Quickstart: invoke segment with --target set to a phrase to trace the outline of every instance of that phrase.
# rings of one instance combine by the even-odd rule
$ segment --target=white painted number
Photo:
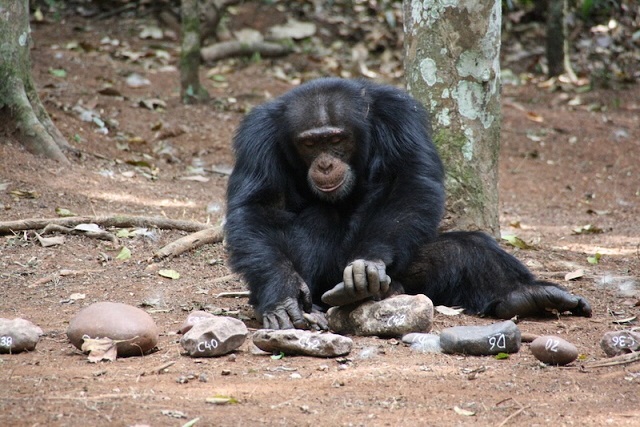
[[[202,341],[198,343],[197,348],[198,352],[204,352],[207,350],[212,350],[217,348],[219,344],[217,340],[216,339],[212,339],[208,341]]]
[[[630,348],[635,346],[636,344],[635,340],[631,337],[623,336],[615,336],[613,337],[612,338],[612,342],[613,346],[621,348]]]
[[[406,319],[406,315],[404,314],[394,314],[388,319],[387,324],[388,327],[394,327],[403,326],[405,323]]]
[[[0,347],[11,347],[13,343],[13,338],[10,336],[3,336],[1,337],[0,338]]]
[[[493,350],[494,348],[505,349],[506,347],[506,338],[504,334],[500,333],[501,334],[497,334],[490,336],[488,341],[490,345],[490,350]]]
[[[548,351],[554,352],[558,352],[558,348],[559,342],[560,341],[550,338],[546,341],[545,345],[545,349]]]

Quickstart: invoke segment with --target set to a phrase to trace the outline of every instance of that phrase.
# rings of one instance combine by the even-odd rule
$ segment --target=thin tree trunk
[[[29,54],[30,38],[29,15],[28,0],[0,0],[0,110],[7,132],[12,135],[32,153],[42,155],[68,164],[68,161],[60,148],[70,148],[67,142],[51,120],[40,100],[32,80]]]
[[[200,21],[198,0],[182,0],[181,9],[182,33],[182,44],[180,64],[181,86],[181,96],[184,103],[189,103],[206,101],[209,97],[208,93],[201,84],[199,77],[200,55]]]
[[[405,75],[409,91],[432,113],[433,137],[445,164],[448,194],[446,228],[486,230],[496,237],[499,233],[498,198],[498,158],[501,118],[500,109],[500,70],[499,61],[501,18],[501,1],[477,2],[446,2],[435,0],[404,0],[405,42]]]

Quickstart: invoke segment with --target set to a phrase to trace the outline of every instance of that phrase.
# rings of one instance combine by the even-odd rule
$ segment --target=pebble
[[[422,333],[410,333],[402,336],[402,342],[410,345],[410,349],[414,351],[425,353],[442,353],[442,348],[440,344],[440,336],[434,334]]]
[[[235,318],[223,316],[215,316],[208,319],[203,319],[193,324],[191,328],[184,334],[180,341],[181,345],[191,357],[213,357],[225,355],[239,348],[245,341],[249,333],[245,324],[240,320]]]
[[[98,302],[84,308],[73,317],[67,330],[68,339],[76,348],[81,349],[85,336],[92,338],[109,338],[115,341],[122,341],[117,343],[117,357],[139,356],[147,353],[156,346],[158,339],[158,329],[154,321],[148,313],[141,309],[127,304],[108,302]]]
[[[253,336],[253,342],[257,347],[263,351],[271,353],[283,352],[288,355],[293,355],[293,354],[319,357],[334,357],[346,355],[352,350],[353,342],[350,338],[335,334],[314,332],[305,330],[293,329],[280,330],[260,329],[255,332]]]
[[[611,357],[640,350],[640,332],[628,331],[612,331],[605,333],[600,343],[601,347],[607,356]]]
[[[327,319],[330,329],[339,334],[348,334],[362,336],[398,337],[411,332],[427,332],[431,330],[433,319],[433,305],[430,299],[423,294],[417,295],[400,295],[377,301],[368,300],[358,305],[331,307],[327,313]]]
[[[521,343],[521,334],[519,329],[513,321],[509,320],[488,325],[478,326],[460,326],[443,329],[440,335],[440,344],[444,353],[457,354],[480,355],[494,355],[500,353],[515,353],[519,351]]]
[[[194,324],[206,319],[217,317],[215,315],[204,311],[198,310],[190,313],[180,327],[177,333],[184,334],[190,330]]]
[[[26,319],[18,318],[12,319],[0,318],[0,353],[19,353],[25,351],[34,351],[40,337],[43,333],[42,329]]]
[[[556,365],[565,365],[572,362],[578,358],[578,350],[574,345],[559,337],[549,335],[536,338],[530,345],[530,349],[533,355],[540,361],[547,364]]]

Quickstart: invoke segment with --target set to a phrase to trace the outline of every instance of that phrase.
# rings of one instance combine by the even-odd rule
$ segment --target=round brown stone
[[[109,338],[115,341],[123,341],[117,343],[117,353],[119,357],[134,356],[140,356],[154,348],[158,340],[158,330],[154,321],[148,313],[136,307],[126,304],[110,302],[97,302],[83,309],[70,321],[67,331],[67,335],[70,341],[76,348],[81,349],[85,336],[95,339],[100,338]]]
[[[537,338],[531,343],[530,348],[531,351],[536,358],[542,362],[554,365],[565,365],[574,361],[578,356],[578,350],[573,344],[559,337],[550,335],[548,336],[541,336]]]

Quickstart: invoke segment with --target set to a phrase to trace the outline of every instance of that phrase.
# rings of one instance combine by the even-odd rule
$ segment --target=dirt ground
[[[30,232],[0,239],[0,317],[29,319],[45,331],[35,352],[0,356],[0,424],[5,426],[122,425],[178,426],[199,417],[195,425],[544,425],[565,426],[640,425],[640,363],[585,369],[584,364],[606,358],[598,343],[606,331],[637,328],[637,321],[621,324],[613,321],[639,316],[640,222],[640,85],[579,93],[573,90],[552,92],[530,80],[521,86],[505,85],[503,135],[500,168],[501,226],[504,233],[515,234],[535,247],[529,250],[509,249],[541,277],[557,281],[590,300],[594,310],[593,318],[558,317],[521,320],[522,332],[559,335],[577,346],[581,357],[567,367],[547,367],[536,361],[526,344],[508,359],[417,353],[395,340],[356,337],[352,354],[339,360],[286,356],[279,360],[252,354],[246,344],[232,356],[196,360],[183,355],[176,331],[189,312],[198,308],[248,319],[253,315],[246,299],[216,298],[221,291],[243,290],[243,284],[229,275],[222,245],[211,245],[150,267],[148,260],[154,250],[186,233],[154,230],[148,236],[120,239],[133,255],[128,261],[115,260],[120,246],[80,236],[67,236],[64,245],[43,248]],[[10,141],[0,144],[0,220],[56,217],[55,208],[66,208],[79,215],[135,214],[214,223],[220,220],[227,177],[216,171],[233,165],[229,139],[245,110],[292,87],[274,72],[280,60],[237,62],[223,80],[202,78],[213,99],[208,105],[185,106],[180,103],[175,41],[139,40],[139,29],[124,20],[86,21],[79,20],[34,26],[34,75],[46,106],[63,134],[83,153],[69,167],[34,157]],[[146,308],[162,331],[156,353],[94,365],[68,343],[65,333],[69,321],[81,308],[97,301],[116,301]],[[436,314],[434,332],[453,325],[489,324],[492,319]],[[82,122],[78,106],[97,112],[109,131],[106,135],[98,122]],[[150,85],[132,89],[124,80],[133,71],[150,80]],[[215,406],[205,400],[216,395],[233,397],[238,402]],[[177,281],[158,276],[158,268],[174,269],[182,275]],[[165,107],[153,110],[141,106],[140,100],[163,100]],[[584,277],[565,283],[564,275],[584,268]],[[590,223],[603,232],[595,234],[573,232]],[[161,373],[144,374],[168,362],[176,362]],[[597,253],[602,254],[598,265],[586,260]],[[67,70],[66,78],[52,74],[55,69]],[[60,275],[62,270],[75,270],[76,275]],[[259,326],[250,318],[248,327]]]

